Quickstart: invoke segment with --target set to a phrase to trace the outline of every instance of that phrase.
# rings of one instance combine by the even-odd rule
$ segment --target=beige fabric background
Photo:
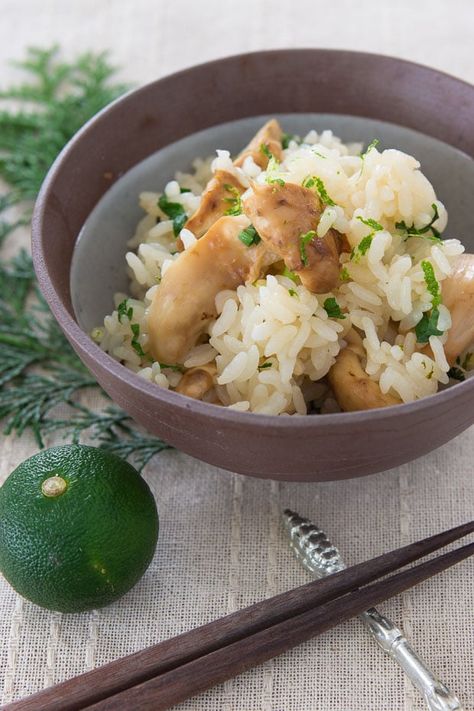
[[[141,583],[118,603],[100,612],[71,616],[49,613],[19,599],[6,583],[0,578],[0,695],[5,703],[178,633],[307,580],[307,575],[289,553],[279,523],[279,510],[288,505],[322,525],[352,563],[472,518],[474,508],[473,429],[429,456],[390,472],[344,483],[302,484],[270,483],[229,474],[173,451],[164,453],[150,464],[144,474],[157,496],[162,530],[156,557]],[[200,61],[242,51],[287,46],[325,46],[377,51],[426,63],[473,82],[474,4],[471,0],[404,0],[389,2],[373,0],[298,0],[291,2],[242,0],[238,3],[147,0],[0,0],[0,83],[13,81],[16,72],[5,64],[10,58],[21,58],[26,45],[61,42],[68,57],[87,49],[110,49],[114,61],[123,67],[122,78],[140,83]],[[422,701],[393,663],[385,658],[356,620],[280,658],[179,706],[180,711],[417,711],[424,708]],[[470,709],[474,710],[474,561],[469,561],[383,606],[383,611],[401,625],[417,650]],[[36,448],[31,440],[1,439],[0,480]]]

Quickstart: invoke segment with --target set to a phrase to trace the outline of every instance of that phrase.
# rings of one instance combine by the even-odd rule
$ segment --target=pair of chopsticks
[[[161,711],[270,659],[440,572],[474,554],[474,542],[377,582],[372,582],[473,532],[473,521],[404,547],[253,605],[242,610],[94,670],[4,707],[4,711],[102,711],[139,709],[143,711]]]

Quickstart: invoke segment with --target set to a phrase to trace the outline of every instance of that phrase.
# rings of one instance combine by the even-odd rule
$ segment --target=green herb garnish
[[[288,291],[289,295],[293,297],[297,297],[298,295],[298,293],[293,288],[289,288]]]
[[[238,235],[238,239],[242,242],[248,247],[253,245],[257,245],[261,240],[261,238],[257,231],[253,225],[249,225],[249,226],[241,231]]]
[[[281,186],[285,186],[285,182],[283,179],[275,177],[269,176],[266,177],[266,182],[269,184],[277,184]]]
[[[347,268],[348,267],[343,267],[340,272],[340,273],[339,277],[342,282],[347,282],[351,280],[351,277]]]
[[[173,202],[169,201],[165,194],[162,194],[158,201],[158,206],[173,223],[173,232],[176,238],[188,219],[183,206],[181,203]]]
[[[145,352],[144,352],[142,347],[138,340],[140,333],[140,329],[139,324],[131,324],[131,329],[133,336],[131,341],[131,345],[139,356],[145,356]]]
[[[319,177],[315,176],[309,176],[302,181],[302,186],[308,189],[315,187],[319,195],[321,202],[326,205],[331,206],[335,206],[335,203],[328,194],[323,181]]]
[[[383,230],[384,229],[382,225],[376,221],[370,218],[366,219],[360,216],[359,215],[356,219],[363,223],[365,225],[370,227],[374,232]]]
[[[428,343],[430,336],[438,336],[444,333],[437,328],[439,316],[439,311],[438,307],[441,302],[441,292],[439,283],[436,279],[432,263],[424,259],[421,264],[424,273],[424,277],[427,289],[432,298],[432,311],[424,313],[422,318],[415,328],[418,343]]]
[[[406,225],[405,221],[395,223],[396,229],[407,233],[405,239],[412,237],[426,236],[431,230],[432,235],[428,235],[427,238],[436,242],[441,242],[440,232],[435,227],[434,229],[433,224],[439,217],[437,205],[434,202],[431,206],[434,213],[432,220],[428,224],[421,228],[415,228],[413,223],[410,227]]]
[[[163,363],[159,363],[161,369],[168,369],[177,372],[183,373],[184,371],[184,367],[178,364],[169,364]]]
[[[277,159],[270,150],[267,144],[263,143],[260,146],[260,152],[268,158],[268,164],[266,170],[269,172],[275,171],[278,167],[280,165]]]
[[[128,299],[124,299],[117,307],[118,317],[119,322],[122,323],[122,318],[126,316],[131,322],[133,315],[133,308],[127,306],[128,302]]]
[[[421,263],[424,274],[425,283],[428,291],[432,297],[432,303],[433,307],[438,306],[441,302],[441,295],[440,286],[435,276],[434,269],[430,261],[424,260]]]
[[[180,187],[180,193],[182,194],[192,192],[191,189],[184,187]]]
[[[274,157],[268,146],[266,143],[261,143],[260,146],[260,152],[264,155],[270,160]]]
[[[304,266],[307,267],[309,262],[306,250],[307,246],[316,235],[316,231],[310,229],[306,234],[302,234],[299,238],[299,250],[301,259]]]
[[[266,369],[271,368],[273,364],[272,363],[271,361],[267,361],[260,365],[258,367],[258,371],[260,371]]]
[[[345,319],[346,317],[342,312],[340,307],[337,301],[334,297],[328,297],[324,302],[323,307],[330,318]]]
[[[439,309],[436,307],[429,312],[425,312],[422,318],[415,328],[418,343],[428,343],[431,336],[439,336],[444,333],[437,328],[439,313]]]
[[[366,155],[380,143],[379,139],[373,139],[366,149],[366,151],[360,154],[360,158],[361,157],[363,161]]]
[[[325,186],[323,182],[320,178],[316,177],[316,187],[322,203],[331,206],[335,206],[335,202],[331,199],[326,190]]]
[[[224,202],[229,203],[229,208],[225,211],[225,215],[237,216],[242,214],[242,209],[241,194],[238,189],[234,186],[230,184],[224,184],[224,189],[231,194],[232,197],[224,198]]]
[[[350,258],[352,262],[358,263],[362,257],[366,254],[370,247],[373,239],[373,233],[364,237],[357,246],[352,249]]]

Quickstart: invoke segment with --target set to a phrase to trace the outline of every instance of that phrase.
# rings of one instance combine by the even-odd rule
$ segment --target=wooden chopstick
[[[361,589],[347,594],[263,630],[247,638],[223,647],[211,653],[87,707],[87,711],[129,711],[134,708],[143,711],[163,711],[188,698],[268,660],[321,633],[381,602],[417,584],[474,554],[474,542],[427,562]]]
[[[140,689],[147,680],[155,681],[173,670],[177,671],[222,649],[242,641],[244,650],[250,637],[271,628],[276,633],[276,625],[288,621],[291,628],[297,617],[307,612],[314,615],[314,608],[340,597],[436,550],[474,531],[474,521],[457,527],[344,570],[325,579],[313,581],[305,585],[256,604],[179,636],[118,660],[5,707],[10,711],[74,711],[91,707],[106,708],[96,704],[112,696],[121,704],[120,693],[133,688]],[[363,603],[361,611],[375,603]],[[198,693],[200,686],[195,688],[188,693]],[[128,708],[142,708],[140,699],[140,706],[129,705]],[[154,699],[152,708],[158,708]],[[107,708],[122,708],[122,706],[110,706]],[[206,681],[207,685],[218,682]]]

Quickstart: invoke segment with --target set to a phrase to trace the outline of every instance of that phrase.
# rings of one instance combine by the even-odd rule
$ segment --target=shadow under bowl
[[[241,413],[190,399],[148,383],[105,354],[86,334],[112,310],[112,293],[126,290],[125,261],[126,243],[141,215],[136,203],[140,190],[160,190],[177,169],[186,169],[195,156],[207,156],[220,147],[237,152],[267,116],[279,116],[286,131],[303,134],[311,128],[330,128],[345,141],[380,139],[382,147],[397,147],[416,156],[450,214],[447,235],[461,238],[469,251],[474,251],[471,196],[474,179],[472,116],[474,112],[474,88],[452,77],[421,66],[388,57],[335,50],[278,50],[231,57],[192,68],[148,85],[121,98],[93,118],[64,149],[47,176],[36,205],[33,224],[33,255],[40,286],[53,312],[76,352],[115,402],[152,433],[193,456],[226,469],[253,476],[294,481],[311,481],[350,478],[388,469],[434,450],[474,422],[474,378],[414,403],[363,412],[290,418]]]

